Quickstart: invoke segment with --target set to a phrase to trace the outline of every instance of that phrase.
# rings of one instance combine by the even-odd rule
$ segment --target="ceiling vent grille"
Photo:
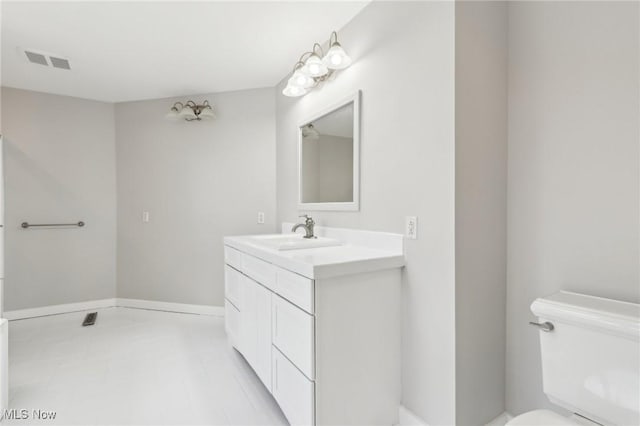
[[[29,61],[33,63],[42,65],[47,66],[48,66],[48,64],[45,55],[29,51],[25,51],[25,53]]]
[[[52,66],[57,68],[70,70],[70,65],[68,60],[66,59],[50,56],[49,60],[50,59]]]
[[[56,68],[62,69],[69,70],[71,69],[70,64],[68,59],[63,58],[59,55],[36,51],[32,49],[28,50],[25,49],[24,52],[29,62],[36,64],[47,66],[52,66]]]

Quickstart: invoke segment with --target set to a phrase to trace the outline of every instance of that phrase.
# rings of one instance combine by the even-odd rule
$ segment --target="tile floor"
[[[9,408],[53,410],[57,412],[55,420],[39,421],[40,424],[180,425],[185,424],[234,425],[287,425],[286,420],[274,401],[242,357],[227,345],[223,318],[123,308],[99,309],[97,324],[91,327],[80,327],[85,313],[73,313],[9,322]],[[31,418],[27,420],[10,420],[3,423],[25,425],[38,423]]]

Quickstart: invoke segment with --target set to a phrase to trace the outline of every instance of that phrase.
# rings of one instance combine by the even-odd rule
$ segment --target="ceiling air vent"
[[[25,50],[25,53],[29,61],[33,63],[42,65],[47,66],[48,66],[48,64],[45,55]]]
[[[56,68],[70,70],[70,65],[69,60],[64,58],[60,55],[38,51],[34,49],[25,49],[24,52],[29,62],[41,65],[48,66],[50,65]]]
[[[50,56],[50,60],[53,67],[70,70],[70,65],[68,60],[66,59]]]

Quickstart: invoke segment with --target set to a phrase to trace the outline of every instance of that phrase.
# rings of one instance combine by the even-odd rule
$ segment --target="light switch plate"
[[[257,217],[257,223],[260,224],[264,224],[265,222],[265,216],[264,212],[258,212]]]
[[[147,211],[143,211],[142,214],[142,222],[144,223],[148,223],[149,221],[149,212]]]
[[[418,233],[417,225],[418,227],[417,221],[417,217],[415,216],[407,216],[405,219],[405,236],[410,239],[417,239],[417,231]]]

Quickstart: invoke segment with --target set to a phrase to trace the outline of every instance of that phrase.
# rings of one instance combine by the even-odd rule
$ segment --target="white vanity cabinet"
[[[271,391],[271,350],[271,325],[272,295],[271,291],[245,275],[227,263],[225,267],[225,328],[231,344],[239,350],[255,371],[267,388]]]
[[[240,323],[241,325],[240,310],[242,307],[241,303],[243,299],[243,275],[238,271],[227,264],[225,266],[225,329],[229,340],[232,346],[236,347],[238,350],[242,350]]]
[[[344,247],[305,250],[306,256],[298,268],[290,261],[295,255],[285,255],[273,250],[263,252],[242,244],[244,237],[227,237],[225,241],[225,285],[226,327],[230,342],[244,357],[274,397],[291,424],[350,424],[397,424],[400,399],[400,285],[403,256],[380,262],[364,258],[356,273],[335,260],[336,267],[328,274],[329,269],[312,268],[306,273],[304,262],[313,261],[313,254],[340,258],[340,250],[346,252]]]
[[[241,351],[249,363],[253,368],[266,387],[270,390],[272,385],[271,364],[271,291],[249,278],[243,277],[244,292],[243,308],[240,312],[240,345]]]

